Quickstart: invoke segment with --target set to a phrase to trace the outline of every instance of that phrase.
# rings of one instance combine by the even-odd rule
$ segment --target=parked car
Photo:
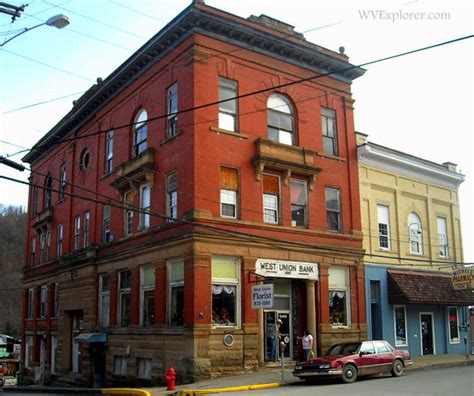
[[[396,377],[401,376],[405,367],[412,364],[411,357],[408,351],[395,349],[386,341],[382,340],[378,341],[369,341],[337,344],[331,347],[325,356],[298,363],[294,366],[293,375],[301,379],[308,380],[312,380],[323,377],[340,377],[346,383],[352,383],[360,376],[384,373],[390,373]]]

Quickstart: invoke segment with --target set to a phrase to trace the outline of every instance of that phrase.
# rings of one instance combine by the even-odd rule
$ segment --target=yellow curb
[[[151,396],[151,392],[139,389],[127,388],[102,388],[101,391],[102,394],[109,394],[132,395]]]
[[[234,392],[252,390],[274,388],[280,387],[282,385],[279,383],[270,383],[268,384],[248,385],[244,386],[224,388],[209,389],[201,390],[185,390],[181,391],[181,396],[191,396],[203,394],[221,393],[226,392]]]

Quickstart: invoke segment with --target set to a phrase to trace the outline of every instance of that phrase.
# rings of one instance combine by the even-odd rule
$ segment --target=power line
[[[12,109],[3,112],[0,114],[7,114],[22,110],[40,105],[46,104],[57,101],[61,100],[81,94],[82,94],[86,91],[80,91],[74,93],[65,95],[63,96],[45,100],[31,104]]]
[[[256,95],[285,88],[293,85],[318,79],[354,69],[383,62],[405,56],[451,44],[474,37],[474,35],[469,35],[408,51],[362,63],[358,65],[352,65],[324,73],[272,86],[255,91],[237,95],[233,97],[220,100],[214,101],[169,113],[164,114],[149,118],[148,121],[152,121],[162,119],[168,117],[202,109],[238,99],[242,99]],[[106,130],[100,130],[92,133],[70,138],[64,138],[59,142],[52,145],[56,145],[60,143],[74,141],[102,134],[107,132],[111,129],[118,129],[132,127],[140,122],[135,120],[135,122],[114,126]],[[43,147],[40,145],[31,149],[33,150],[39,150]]]

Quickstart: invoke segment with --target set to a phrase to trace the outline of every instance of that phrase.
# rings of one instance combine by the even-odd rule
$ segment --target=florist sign
[[[256,264],[256,274],[266,277],[289,278],[303,279],[314,280],[318,280],[318,265],[314,263],[302,262],[261,259],[257,259]]]

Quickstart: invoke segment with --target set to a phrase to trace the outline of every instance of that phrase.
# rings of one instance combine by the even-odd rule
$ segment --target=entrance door
[[[422,355],[427,355],[434,354],[434,342],[433,319],[433,313],[420,313],[420,319],[421,345]]]
[[[275,362],[280,360],[280,353],[279,344],[281,341],[285,342],[286,346],[284,353],[285,358],[292,356],[292,343],[291,320],[291,315],[289,311],[264,311],[265,328],[264,326],[265,334],[265,361],[270,362]],[[277,327],[280,335],[279,340],[276,336],[276,331]],[[279,319],[281,323],[278,322]]]

